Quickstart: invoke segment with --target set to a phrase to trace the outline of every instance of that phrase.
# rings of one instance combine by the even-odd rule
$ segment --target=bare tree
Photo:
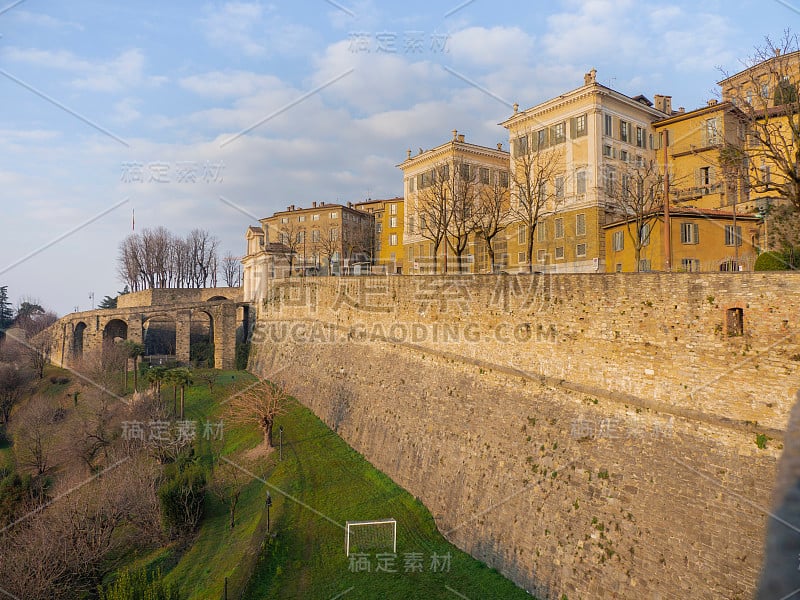
[[[293,276],[294,264],[299,254],[303,253],[309,249],[308,243],[305,237],[306,233],[306,228],[292,221],[281,226],[278,233],[280,244],[284,247],[283,255],[289,266],[289,277]],[[306,258],[304,253],[304,260]]]
[[[312,240],[312,252],[319,257],[324,258],[327,265],[328,275],[332,275],[332,262],[337,253],[341,253],[342,246],[340,229],[336,226],[331,225],[326,229],[319,229],[319,237],[317,241]]]
[[[226,462],[217,462],[213,474],[214,478],[210,486],[210,491],[219,497],[222,502],[228,505],[229,517],[229,529],[234,529],[236,521],[236,511],[241,494],[249,480],[245,479],[238,467],[233,466]]]
[[[474,222],[475,232],[477,236],[485,241],[490,264],[491,272],[495,272],[496,266],[494,238],[505,230],[510,223],[511,216],[509,198],[508,173],[498,173],[496,180],[487,185],[482,186],[477,198]]]
[[[374,217],[371,215],[358,215],[358,220],[347,226],[342,223],[342,244],[343,250],[350,262],[354,259],[354,255],[358,253],[367,255],[370,264],[374,256],[374,251],[373,246],[375,237],[374,232]]]
[[[422,237],[430,241],[433,248],[433,269],[434,273],[438,272],[438,256],[441,245],[446,240],[452,213],[449,209],[450,203],[450,174],[451,166],[447,163],[442,163],[437,165],[431,170],[422,175],[422,180],[417,196],[418,233]]]
[[[54,448],[53,424],[55,419],[55,411],[49,403],[47,398],[38,396],[32,398],[25,406],[15,421],[14,440],[14,448],[18,462],[21,466],[35,470],[36,475],[41,475],[49,471],[51,454]]]
[[[627,233],[633,247],[637,273],[640,269],[641,249],[649,243],[652,228],[659,218],[659,211],[663,206],[663,175],[655,161],[643,160],[639,162],[621,163],[615,173],[619,173],[619,182],[608,181],[605,190],[611,210],[619,215],[624,221]]]
[[[222,260],[221,266],[222,266],[223,279],[227,287],[238,287],[241,285],[240,276],[240,263],[239,258],[228,252]]]
[[[744,61],[743,78],[737,87],[722,90],[725,97],[730,98],[744,114],[747,128],[747,141],[743,149],[735,145],[728,145],[725,150],[733,159],[742,161],[747,167],[749,183],[752,189],[760,193],[774,193],[800,210],[800,116],[800,61],[798,37],[787,30],[779,41],[775,42],[766,37],[764,45],[755,48],[753,55]]]
[[[254,423],[263,431],[263,445],[273,448],[272,431],[275,418],[286,411],[290,396],[283,385],[264,380],[252,387],[246,389],[233,397],[229,404],[229,415],[233,421],[241,423]]]
[[[10,364],[0,364],[0,416],[2,424],[8,424],[11,411],[15,405],[19,402],[27,390],[32,377],[29,371],[20,369]]]
[[[450,216],[447,223],[446,234],[446,242],[455,255],[457,262],[457,272],[464,272],[463,255],[475,229],[476,207],[479,193],[478,186],[479,171],[472,164],[459,160],[455,160],[447,182],[448,212]]]
[[[524,135],[514,140],[510,174],[513,185],[511,213],[513,219],[527,228],[526,244],[526,254],[529,272],[533,272],[533,260],[534,234],[539,223],[546,212],[557,210],[560,198],[556,183],[556,177],[564,176],[564,155],[563,144],[555,147],[538,149],[533,136]]]

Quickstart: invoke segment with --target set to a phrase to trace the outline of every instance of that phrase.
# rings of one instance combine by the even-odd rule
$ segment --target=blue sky
[[[508,117],[515,101],[525,108],[582,84],[582,74],[595,66],[599,81],[629,95],[671,94],[674,107],[696,108],[715,96],[720,67],[732,73],[766,35],[776,38],[800,21],[800,0],[760,1],[652,2],[628,0],[563,0],[523,3],[504,0],[379,2],[372,0],[304,0],[297,2],[136,3],[7,1],[0,16],[0,207],[0,285],[8,285],[13,300],[30,295],[60,313],[91,308],[90,291],[98,298],[121,289],[115,263],[119,241],[131,231],[131,213],[136,210],[136,230],[161,225],[182,234],[196,227],[210,229],[221,239],[224,251],[243,252],[245,227],[291,204],[309,205],[311,201],[344,202],[402,194],[401,162],[407,148],[429,148],[447,140],[455,127],[471,141],[491,146],[508,140],[498,123]]]

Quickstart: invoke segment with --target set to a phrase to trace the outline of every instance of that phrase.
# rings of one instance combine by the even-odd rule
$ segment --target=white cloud
[[[448,43],[449,51],[454,63],[462,63],[482,67],[504,67],[510,63],[516,63],[528,61],[532,55],[534,40],[530,35],[517,27],[498,27],[489,28],[479,27],[470,27],[451,34]]]
[[[83,24],[71,21],[59,19],[47,14],[33,12],[17,9],[12,14],[14,18],[23,23],[54,29],[72,29],[80,31],[84,30]]]
[[[181,87],[201,96],[217,99],[230,98],[238,98],[252,95],[262,90],[280,88],[285,86],[278,77],[271,75],[265,75],[242,71],[233,71],[227,72],[215,71],[182,78],[179,82]]]

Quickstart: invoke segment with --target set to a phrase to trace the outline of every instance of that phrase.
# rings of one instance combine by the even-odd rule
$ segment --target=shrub
[[[754,268],[755,271],[778,271],[789,270],[789,262],[784,254],[776,251],[771,251],[769,252],[764,252],[759,255],[755,263]]]
[[[246,370],[247,368],[250,350],[250,343],[248,342],[246,343],[241,343],[236,345],[236,370]]]
[[[180,596],[176,587],[172,585],[166,585],[161,579],[161,572],[159,570],[149,576],[144,569],[135,571],[125,570],[121,572],[113,583],[98,589],[100,600],[180,600]]]
[[[159,488],[158,493],[163,530],[172,538],[191,533],[198,526],[203,514],[203,506],[206,484],[206,476],[205,469],[200,465],[191,463],[181,468],[176,467]]]

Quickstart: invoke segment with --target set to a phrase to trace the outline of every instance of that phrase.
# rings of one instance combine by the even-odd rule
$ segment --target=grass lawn
[[[187,549],[162,548],[131,562],[131,566],[160,567],[166,581],[177,585],[183,599],[222,599],[225,577],[229,578],[228,597],[254,600],[295,598],[303,600],[421,598],[523,599],[532,597],[505,578],[451,545],[438,533],[431,515],[423,505],[373,467],[300,403],[292,403],[290,410],[277,421],[274,441],[278,441],[277,425],[283,424],[283,461],[279,463],[277,450],[253,463],[242,456],[261,441],[259,433],[254,427],[235,427],[225,422],[221,454],[255,474],[266,477],[273,501],[270,512],[272,536],[266,534],[266,514],[264,508],[267,484],[242,473],[242,491],[236,513],[236,526],[231,531],[227,506],[215,494],[206,494],[206,514],[197,534]],[[369,563],[369,572],[358,572],[344,553],[345,521],[383,518],[394,517],[398,523],[396,560],[384,561],[382,567],[397,572],[381,572],[375,553],[363,557],[362,567]],[[212,394],[207,387],[196,385],[186,390],[186,419],[216,423],[223,415],[220,402],[255,379],[243,372],[220,372]],[[165,386],[164,396],[171,399],[171,389]],[[438,557],[438,565],[433,569],[431,563]]]

